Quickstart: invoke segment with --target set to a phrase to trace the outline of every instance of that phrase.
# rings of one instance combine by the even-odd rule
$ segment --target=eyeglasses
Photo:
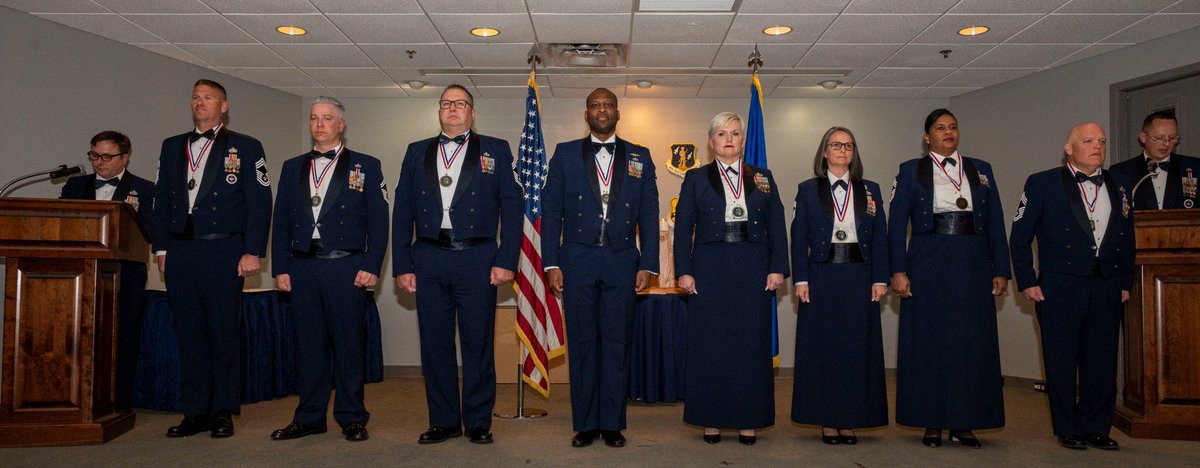
[[[854,142],[830,142],[827,146],[834,150],[841,150],[846,149],[844,150],[850,151],[854,150],[855,146]]]
[[[1170,143],[1177,143],[1181,141],[1182,137],[1178,135],[1174,135],[1165,137],[1159,137],[1147,135],[1149,139],[1156,143],[1161,143],[1165,142]]]
[[[103,160],[104,162],[108,162],[115,158],[116,158],[124,155],[128,153],[112,154],[100,154],[92,151],[88,151],[86,155],[89,161]]]
[[[439,101],[439,105],[440,109],[449,109],[453,107],[455,109],[464,109],[473,104],[465,100],[443,100]]]

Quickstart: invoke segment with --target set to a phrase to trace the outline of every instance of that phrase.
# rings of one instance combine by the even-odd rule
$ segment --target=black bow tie
[[[1147,162],[1148,172],[1153,172],[1157,169],[1160,169],[1165,172],[1169,170],[1170,161],[1168,160],[1157,161],[1153,160],[1150,160]]]
[[[336,150],[331,150],[324,152],[319,152],[315,149],[310,152],[310,159],[314,160],[320,158],[327,158],[332,159],[336,154]]]
[[[1098,174],[1094,176],[1088,176],[1078,170],[1075,174],[1075,178],[1078,183],[1082,183],[1085,181],[1090,181],[1098,187],[1102,186],[1104,182],[1103,174]]]
[[[840,188],[845,189],[848,187],[847,183],[843,180],[838,179],[840,180],[835,181],[831,186],[831,190],[835,190],[840,187]]]
[[[950,157],[949,157],[942,159],[941,164],[944,168],[946,165],[955,166],[956,166],[957,162],[954,158]]]
[[[595,153],[598,155],[602,149],[606,149],[610,155],[615,155],[615,142],[605,143],[598,143],[594,141],[592,143],[595,149]]]
[[[188,135],[189,143],[193,143],[201,137],[207,138],[211,140],[214,139],[215,135],[214,129],[210,129],[202,133],[193,132]]]
[[[94,184],[95,188],[98,189],[106,185],[111,185],[115,187],[119,185],[120,179],[116,177],[106,180],[95,179]]]
[[[726,166],[725,171],[731,175],[736,177],[739,173],[737,169],[736,169],[732,166]]]
[[[468,136],[465,133],[452,138],[443,134],[439,136],[439,144],[444,145],[452,141],[461,146]]]

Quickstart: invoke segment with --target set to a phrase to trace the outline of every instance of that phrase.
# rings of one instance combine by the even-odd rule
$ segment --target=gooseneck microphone
[[[10,187],[20,181],[43,175],[49,175],[49,179],[56,179],[82,173],[84,169],[83,165],[72,166],[68,166],[64,164],[53,169],[40,171],[19,177],[8,182],[0,190],[0,197],[7,196],[6,193]]]
[[[1141,185],[1148,179],[1155,179],[1159,175],[1157,171],[1158,167],[1158,162],[1152,159],[1146,162],[1148,173],[1137,182],[1131,191],[1131,207],[1136,208],[1136,194]]]

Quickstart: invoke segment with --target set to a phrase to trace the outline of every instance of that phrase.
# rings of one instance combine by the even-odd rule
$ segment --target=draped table
[[[258,290],[244,292],[242,303],[241,369],[242,403],[250,403],[273,399],[297,393],[296,339],[293,315],[289,313],[289,294],[272,290]],[[156,410],[179,411],[180,363],[173,317],[165,291],[147,290],[146,295],[146,307],[141,337],[133,406]],[[366,371],[366,381],[370,383],[383,381],[383,367],[380,320],[373,292],[368,291]]]
[[[634,323],[633,341],[630,359],[628,397],[651,403],[660,402],[671,403],[683,401],[685,396],[687,307],[687,295],[674,294],[675,288],[663,288],[667,293],[638,294]]]

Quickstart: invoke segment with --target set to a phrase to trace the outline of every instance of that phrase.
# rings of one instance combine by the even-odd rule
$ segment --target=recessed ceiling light
[[[480,28],[475,28],[470,31],[472,35],[480,37],[493,37],[499,35],[500,31],[498,29],[487,27],[478,27]]]
[[[818,83],[821,87],[830,90],[835,89],[842,83],[837,80],[825,80],[827,81],[822,81]]]
[[[981,35],[989,31],[991,29],[986,26],[971,26],[959,30],[957,34],[964,36],[974,36]]]
[[[425,82],[418,80],[412,80],[405,82],[413,89],[422,89],[426,84]]]
[[[291,36],[299,36],[304,35],[308,32],[304,29],[299,27],[293,26],[280,26],[275,29],[279,33]]]
[[[636,86],[641,89],[647,89],[651,88],[653,84],[651,81],[647,80],[640,80],[635,82]]]
[[[767,35],[775,36],[784,35],[792,32],[793,28],[789,26],[780,25],[774,26],[763,29],[763,33]]]

